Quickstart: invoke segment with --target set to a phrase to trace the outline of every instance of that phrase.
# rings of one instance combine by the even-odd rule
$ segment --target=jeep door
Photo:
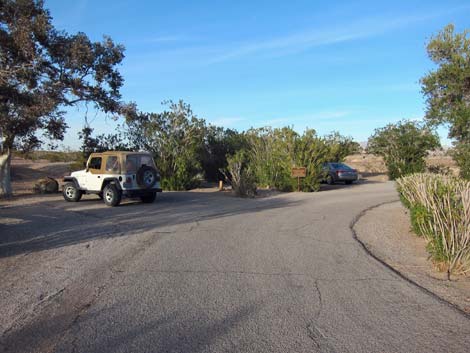
[[[92,191],[100,191],[101,189],[103,178],[102,172],[103,160],[102,156],[93,156],[89,161],[87,165],[87,170],[85,178],[85,186],[87,190]]]

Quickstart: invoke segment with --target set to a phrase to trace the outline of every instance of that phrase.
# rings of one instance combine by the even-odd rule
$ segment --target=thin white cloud
[[[257,125],[264,126],[272,126],[277,127],[283,125],[288,125],[289,123],[287,119],[283,118],[278,118],[276,119],[271,119],[264,121],[261,122]]]
[[[216,126],[229,127],[233,127],[239,123],[245,120],[244,118],[236,117],[222,117],[209,121],[209,123]]]
[[[330,120],[344,117],[350,115],[351,113],[350,111],[340,110],[336,111],[323,111],[315,113],[308,115],[309,118],[316,121],[321,120]]]
[[[215,63],[252,55],[259,55],[263,54],[273,56],[279,56],[286,55],[307,50],[311,48],[356,40],[374,37],[378,35],[403,28],[421,22],[439,17],[443,15],[461,10],[463,8],[455,8],[443,12],[396,17],[389,16],[363,19],[344,25],[337,24],[337,28],[318,28],[301,31],[287,35],[273,38],[266,38],[251,42],[235,43],[231,46],[222,50],[219,55],[217,55],[210,60],[211,63]]]
[[[302,126],[312,124],[316,124],[321,121],[330,123],[338,120],[351,114],[351,111],[341,110],[335,111],[321,111],[315,112],[299,115],[291,115],[287,114],[282,118],[275,118],[264,120],[259,121],[255,123],[255,126],[270,126],[274,127],[285,126]]]

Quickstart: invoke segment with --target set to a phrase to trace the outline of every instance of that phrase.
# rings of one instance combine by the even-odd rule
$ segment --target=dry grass
[[[448,274],[470,274],[470,182],[456,177],[425,173],[403,177],[397,180],[399,191],[406,206],[410,208],[413,225],[417,233],[424,236],[428,243],[428,248],[433,258],[442,270],[447,270]]]

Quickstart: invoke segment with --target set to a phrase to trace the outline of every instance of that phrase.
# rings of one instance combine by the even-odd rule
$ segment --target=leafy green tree
[[[423,92],[426,98],[427,109],[426,116],[427,121],[432,124],[447,124],[449,128],[449,138],[454,139],[456,153],[455,158],[461,169],[462,175],[468,178],[470,174],[469,163],[470,153],[470,30],[465,30],[460,33],[455,33],[454,25],[450,24],[430,40],[427,49],[428,55],[438,68],[430,72],[421,80]]]
[[[428,126],[410,121],[402,121],[395,124],[390,124],[382,128],[376,129],[373,135],[368,139],[368,152],[382,156],[388,169],[388,175],[392,180],[411,173],[424,172],[425,168],[425,158],[430,150],[440,147],[439,138],[435,132]]]
[[[174,190],[185,190],[196,186],[202,176],[202,169],[200,159],[204,146],[205,122],[195,116],[190,106],[182,101],[176,103],[169,101],[164,103],[169,108],[161,113],[141,113],[127,120],[129,139],[134,148],[146,150],[154,154],[155,160],[162,177],[162,186],[167,189]]]
[[[93,137],[93,129],[89,126],[85,126],[78,134],[79,138],[82,142],[81,149],[83,157],[83,160],[87,160],[90,154],[94,152],[115,151],[126,151],[132,149],[129,144],[127,140],[125,131],[118,125],[117,128],[118,133],[105,134],[101,134]]]
[[[42,142],[38,137],[37,132],[42,131],[47,139],[62,140],[67,126],[60,107],[91,103],[97,108],[107,113],[119,112],[124,106],[120,101],[119,89],[123,85],[123,80],[116,67],[122,61],[124,48],[114,44],[110,38],[105,38],[103,42],[91,42],[83,32],[73,35],[58,31],[53,27],[50,14],[41,0],[1,0],[0,5],[0,131],[2,135],[2,142],[0,160],[0,196],[10,196],[12,192],[10,178],[11,151],[14,147],[31,148],[39,146]]]

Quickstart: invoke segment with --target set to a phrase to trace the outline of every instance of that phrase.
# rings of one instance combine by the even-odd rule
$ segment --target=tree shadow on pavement
[[[202,311],[174,311],[165,314],[159,311],[155,311],[155,318],[139,320],[137,325],[134,320],[122,316],[117,320],[108,320],[122,311],[120,302],[104,309],[76,312],[72,306],[67,312],[55,313],[50,313],[26,325],[3,336],[0,342],[3,351],[14,352],[37,352],[51,349],[58,352],[67,351],[94,353],[140,351],[171,352],[197,352],[204,351],[238,326],[242,326],[249,318],[260,310],[261,304],[254,303],[240,308],[231,308],[231,311],[215,320],[208,317],[207,313]],[[231,349],[225,346],[224,352],[237,351],[244,347],[232,345]]]
[[[343,182],[339,182],[332,185],[329,185],[325,183],[322,183],[320,187],[320,191],[340,190],[341,189],[351,189],[356,188],[362,185],[369,184],[376,184],[385,183],[382,181],[365,179],[361,179],[349,185]]]
[[[11,206],[2,209],[1,218],[12,221],[0,223],[0,258],[62,247],[91,241],[102,238],[109,238],[134,235],[148,231],[167,233],[172,231],[166,228],[198,222],[264,211],[271,209],[296,206],[301,200],[290,200],[284,197],[274,197],[255,199],[244,199],[229,197],[219,193],[175,192],[169,192],[158,195],[156,202],[152,204],[132,203],[127,203],[115,208],[106,207],[99,199],[84,200],[77,203],[67,203],[63,201],[46,201],[39,204]]]

